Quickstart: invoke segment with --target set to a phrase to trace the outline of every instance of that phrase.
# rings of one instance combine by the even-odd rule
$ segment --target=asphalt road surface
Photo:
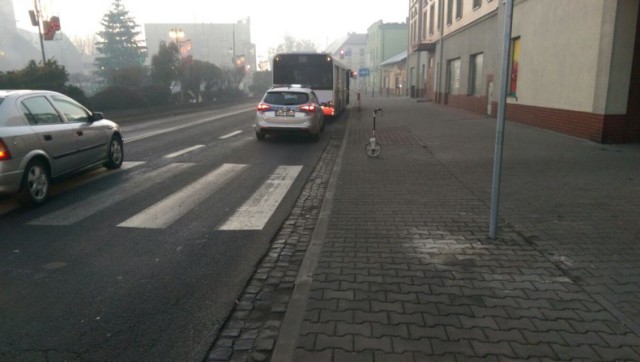
[[[109,171],[99,168],[59,182],[47,204],[35,209],[22,209],[10,197],[0,200],[0,360],[55,360],[198,361],[204,358],[220,327],[295,201],[323,151],[339,119],[328,122],[325,133],[317,143],[303,137],[272,137],[262,142],[257,141],[252,128],[255,104],[249,103],[211,111],[122,122],[125,140],[125,162],[121,170]]]

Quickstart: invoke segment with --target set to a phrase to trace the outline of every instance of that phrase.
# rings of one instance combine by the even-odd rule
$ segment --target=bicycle
[[[378,157],[381,152],[381,147],[380,143],[376,139],[376,116],[379,111],[382,117],[383,116],[383,112],[382,108],[378,108],[373,111],[373,131],[372,136],[366,144],[365,147],[365,153],[370,157]]]

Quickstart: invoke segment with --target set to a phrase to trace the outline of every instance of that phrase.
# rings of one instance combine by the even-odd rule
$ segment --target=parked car
[[[293,86],[276,86],[269,89],[265,94],[257,107],[255,126],[256,136],[258,140],[264,140],[267,134],[296,132],[310,135],[314,140],[318,140],[320,135],[324,128],[324,115],[315,92],[311,89],[306,87]]]
[[[55,92],[31,90],[0,90],[0,194],[17,194],[20,201],[27,206],[39,206],[47,200],[51,182],[63,177],[93,166],[102,165],[109,169],[116,169],[121,166],[124,158],[123,140],[119,126],[114,122],[104,119],[102,113],[92,112],[71,98]]]

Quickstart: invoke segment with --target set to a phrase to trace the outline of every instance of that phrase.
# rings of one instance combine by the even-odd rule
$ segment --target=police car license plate
[[[276,111],[276,116],[283,117],[294,117],[295,115],[295,111],[291,109],[283,108],[285,109],[280,109]]]

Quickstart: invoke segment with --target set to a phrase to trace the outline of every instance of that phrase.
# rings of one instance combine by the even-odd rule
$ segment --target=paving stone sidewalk
[[[276,235],[269,250],[260,263],[256,272],[249,282],[231,314],[218,333],[218,336],[205,361],[264,361],[269,360],[275,347],[285,314],[291,298],[297,277],[314,232],[329,181],[346,129],[347,119],[342,119],[334,126],[335,132],[329,135],[325,133],[325,137],[330,136],[331,140],[307,182],[292,211]]]
[[[353,110],[349,122],[328,224],[296,341],[275,340],[283,327],[280,319],[265,327],[238,321],[258,309],[256,298],[244,301],[212,350],[209,360],[268,360],[275,346],[287,341],[295,346],[286,360],[303,361],[561,360],[640,360],[640,231],[637,220],[640,209],[639,147],[602,145],[524,126],[508,123],[499,240],[487,239],[495,121],[470,113],[428,103],[418,103],[402,98],[364,98],[360,112]],[[380,158],[367,158],[363,147],[371,132],[371,110],[384,107],[384,116],[379,120],[377,134],[383,148]],[[271,306],[271,312],[285,313],[289,305],[290,293]],[[283,272],[292,284],[294,270]],[[265,285],[250,285],[256,293]],[[257,274],[269,278],[264,269]]]
[[[421,123],[437,122],[441,128],[459,121],[458,131],[462,133],[471,116],[487,128],[487,121],[463,112],[442,112],[441,107],[428,104],[368,99],[360,119],[352,117],[343,162],[327,232],[293,361],[396,361],[537,359],[640,360],[640,336],[623,322],[628,322],[559,266],[546,249],[523,237],[527,231],[503,222],[499,240],[487,240],[488,218],[488,201],[477,182],[463,182],[462,173],[450,170],[450,160],[442,156],[456,157],[471,165],[479,155],[465,153],[464,139],[480,135],[474,133],[437,140],[416,130],[426,126]],[[367,158],[362,150],[370,132],[370,110],[379,106],[385,108],[385,116],[378,123],[378,136],[384,151],[378,160]],[[443,153],[438,146],[443,141],[461,150],[452,154]],[[546,137],[559,137],[543,131]],[[477,174],[472,168],[465,171]]]

